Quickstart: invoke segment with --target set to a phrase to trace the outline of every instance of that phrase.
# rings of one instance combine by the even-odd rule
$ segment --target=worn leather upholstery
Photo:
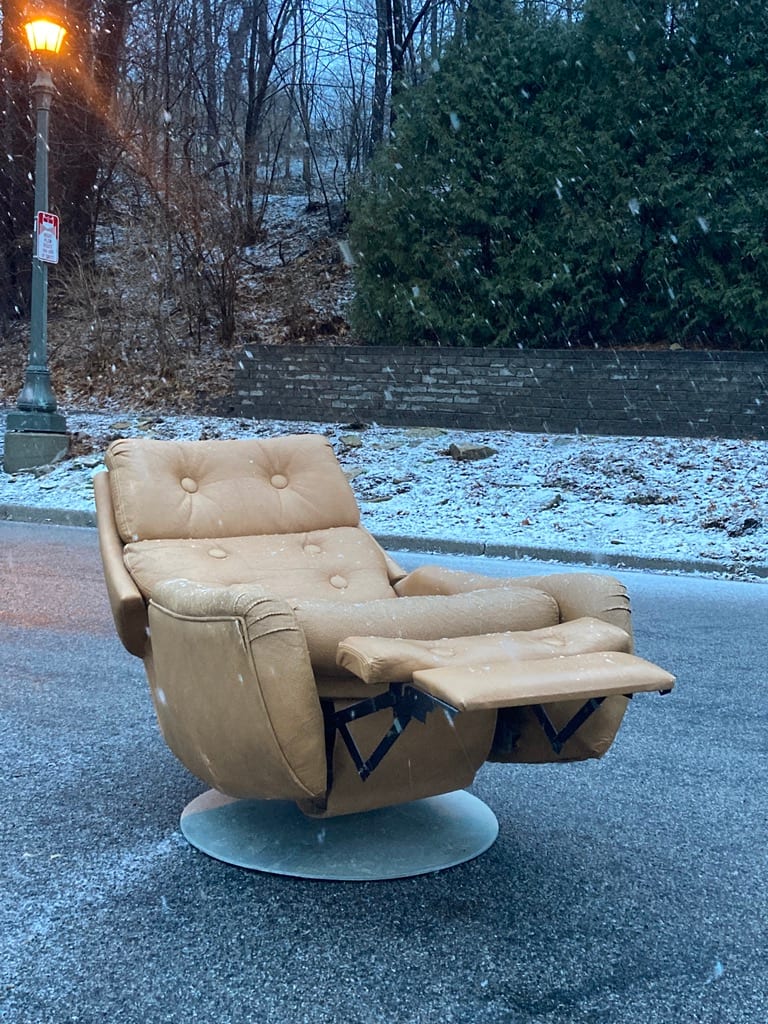
[[[397,597],[388,576],[384,553],[371,536],[359,528],[345,526],[303,533],[279,533],[263,536],[186,539],[149,540],[126,544],[123,556],[126,567],[145,597],[150,597],[159,581],[171,578],[184,578],[209,585],[228,586],[245,581],[257,583],[273,593],[285,597],[313,596],[328,601],[352,602]]]
[[[253,585],[209,588],[184,581],[159,583],[149,607],[152,653],[148,672],[157,715],[166,741],[189,769],[221,791],[234,796],[252,796],[253,781],[257,778],[260,797],[294,799],[323,796],[326,788],[326,759],[322,716],[309,654],[302,632],[286,603]]]
[[[110,477],[117,528],[123,542],[149,540],[218,538],[305,532],[343,526],[359,526],[359,510],[352,491],[337,462],[327,439],[317,435],[301,435],[267,440],[158,441],[147,439],[120,439],[108,446],[105,461]]]
[[[325,436],[302,435],[265,440],[176,442],[121,438],[106,451],[107,471],[94,479],[101,553],[117,632],[128,651],[144,659],[160,724],[169,746],[189,769],[212,786],[230,795],[294,799],[310,815],[344,814],[468,786],[483,760],[567,760],[601,755],[617,731],[627,700],[609,697],[590,723],[555,756],[525,708],[462,712],[453,723],[437,712],[411,723],[374,774],[362,782],[344,745],[333,740],[324,725],[323,707],[337,709],[386,689],[387,681],[367,683],[337,663],[338,646],[347,636],[368,634],[421,642],[495,632],[546,630],[585,616],[623,632],[622,649],[631,649],[629,603],[623,587],[609,576],[579,573],[501,580],[427,566],[410,574],[397,565],[360,524],[357,503]],[[392,722],[391,712],[382,711],[353,723],[362,749],[372,749]],[[590,629],[573,625],[588,646]]]
[[[338,674],[337,645],[348,636],[373,633],[383,637],[405,637],[422,640],[446,636],[467,636],[489,629],[499,629],[510,626],[517,629],[530,629],[559,622],[558,603],[549,595],[533,588],[509,586],[485,591],[481,590],[451,595],[419,596],[344,604],[322,600],[299,600],[290,602],[305,634],[315,669],[321,675]]]
[[[369,684],[382,684],[412,679],[414,672],[426,669],[452,667],[457,669],[501,663],[568,657],[578,654],[605,651],[621,651],[629,653],[631,639],[625,631],[596,618],[586,617],[547,627],[427,640],[409,638],[391,639],[380,635],[350,636],[340,642],[337,651],[337,663]]]

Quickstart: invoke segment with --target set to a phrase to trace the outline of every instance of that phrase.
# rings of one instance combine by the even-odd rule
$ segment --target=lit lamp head
[[[40,8],[34,8],[27,11],[24,22],[24,26],[30,51],[34,54],[41,56],[48,54],[58,54],[61,49],[67,30],[61,18],[57,12]]]

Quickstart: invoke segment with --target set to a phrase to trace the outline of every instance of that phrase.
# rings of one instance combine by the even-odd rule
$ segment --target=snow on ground
[[[553,557],[616,565],[643,562],[674,569],[701,562],[704,569],[743,577],[768,575],[768,442],[758,441],[602,437],[348,425],[127,413],[82,413],[65,411],[76,454],[45,470],[10,476],[0,471],[0,517],[9,515],[8,506],[89,511],[93,506],[91,478],[109,441],[118,436],[143,436],[164,439],[202,439],[262,437],[297,432],[319,432],[328,435],[361,505],[364,524],[378,537],[421,539],[425,551],[453,541],[476,552],[503,553],[500,549],[523,549]],[[448,453],[451,445],[471,444],[494,448],[496,453],[478,460],[457,460]]]

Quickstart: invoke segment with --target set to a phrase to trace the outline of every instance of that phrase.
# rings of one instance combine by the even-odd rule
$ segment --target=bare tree
[[[270,82],[293,11],[295,0],[281,0],[272,15],[269,10],[268,0],[251,0],[243,10],[243,19],[248,23],[248,39],[246,55],[246,74],[247,86],[246,109],[243,136],[243,162],[242,177],[244,204],[244,231],[246,239],[254,238],[258,230],[260,219],[257,215],[257,184],[260,136],[270,95]]]
[[[0,162],[0,328],[4,327],[8,320],[18,316],[28,303],[29,287],[29,227],[32,222],[32,196],[27,181],[33,166],[34,131],[30,117],[27,58],[22,44],[21,7],[13,0],[2,0],[2,14],[0,44],[0,136],[3,158]]]

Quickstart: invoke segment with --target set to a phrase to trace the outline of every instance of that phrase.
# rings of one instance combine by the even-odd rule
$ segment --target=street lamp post
[[[49,114],[55,90],[51,74],[41,61],[31,90],[36,112],[35,186],[34,190],[36,227],[32,261],[31,313],[29,357],[23,385],[15,411],[8,412],[4,445],[4,469],[9,473],[47,464],[66,451],[68,446],[65,417],[57,411],[57,403],[52,389],[47,356],[47,312],[48,266],[50,255],[40,251],[38,224],[57,220],[46,212],[48,208],[48,140]],[[36,13],[24,24],[31,52],[39,57],[59,52],[67,29],[56,19]]]

